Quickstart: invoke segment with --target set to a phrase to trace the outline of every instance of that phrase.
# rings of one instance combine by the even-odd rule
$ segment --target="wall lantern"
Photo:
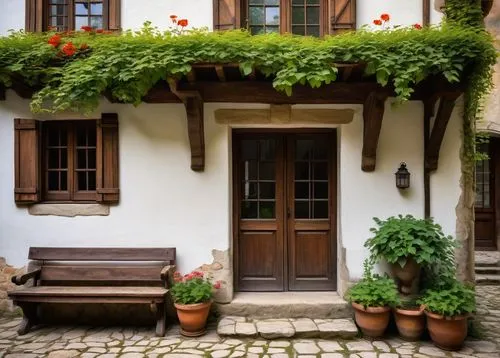
[[[401,189],[405,189],[409,188],[410,184],[410,173],[407,169],[406,163],[402,161],[399,168],[395,174],[396,180],[396,184],[397,188]]]

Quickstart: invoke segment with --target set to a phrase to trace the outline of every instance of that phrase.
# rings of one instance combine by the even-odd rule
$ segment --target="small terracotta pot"
[[[395,320],[397,327],[399,333],[402,338],[409,341],[416,341],[420,338],[424,331],[425,325],[425,318],[423,310],[423,306],[419,308],[409,309],[395,308],[394,311]]]
[[[411,257],[409,257],[404,267],[402,267],[397,263],[391,264],[392,274],[398,279],[400,284],[399,287],[401,293],[406,294],[410,294],[413,281],[417,276],[420,271],[420,265]]]
[[[427,325],[432,340],[437,347],[447,350],[460,350],[467,335],[467,315],[463,315],[450,317],[445,317],[431,312],[425,311],[427,318]]]
[[[366,309],[361,305],[353,302],[352,305],[355,311],[355,319],[357,324],[360,328],[363,334],[367,336],[375,338],[383,335],[388,325],[390,317],[390,307],[367,307]]]
[[[182,335],[189,337],[197,337],[205,334],[205,329],[208,316],[212,302],[210,300],[209,302],[194,304],[187,304],[185,305],[176,303],[174,304],[177,310],[177,314],[179,319],[181,328],[180,331]]]

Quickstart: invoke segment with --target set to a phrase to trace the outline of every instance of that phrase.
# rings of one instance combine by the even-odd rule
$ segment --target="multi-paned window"
[[[96,182],[96,121],[90,120],[83,121],[48,121],[43,124],[43,168],[44,200],[72,201],[95,200]]]
[[[83,26],[88,26],[97,29],[104,29],[107,25],[104,20],[104,11],[107,4],[107,0],[48,0],[47,5],[47,27],[59,31],[65,31],[74,29],[79,30]]]
[[[478,152],[488,155],[488,159],[481,160],[476,162],[476,185],[475,189],[476,193],[475,198],[475,207],[481,209],[490,209],[492,205],[492,180],[491,163],[490,159],[492,152],[488,144],[481,144],[477,149]]]
[[[324,34],[327,26],[324,14],[327,10],[326,0],[247,0],[247,11],[244,15],[246,19],[248,27],[252,34],[272,33],[270,32],[283,33],[287,32],[299,35],[320,36]]]

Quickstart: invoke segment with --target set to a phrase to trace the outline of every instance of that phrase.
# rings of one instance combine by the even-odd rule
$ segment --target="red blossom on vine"
[[[177,21],[178,16],[176,15],[170,15],[170,18],[174,24],[178,22]]]
[[[50,37],[48,41],[48,44],[54,47],[58,47],[60,45],[61,41],[61,36],[59,35],[54,35]]]
[[[381,26],[382,24],[382,20],[378,19],[374,19],[376,20],[373,20],[373,23],[378,26]]]
[[[77,49],[76,48],[73,44],[72,42],[68,42],[61,49],[63,53],[67,56],[72,56],[76,53]]]
[[[385,22],[388,22],[390,19],[390,15],[386,13],[382,13],[384,14],[381,14],[380,19]]]
[[[186,19],[182,19],[178,20],[177,24],[182,27],[184,27],[188,26],[188,20]]]
[[[413,25],[413,29],[414,28],[418,30],[422,29],[422,26],[419,24],[417,23]]]

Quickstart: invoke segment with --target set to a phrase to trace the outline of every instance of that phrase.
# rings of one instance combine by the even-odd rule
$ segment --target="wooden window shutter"
[[[25,0],[25,30],[28,32],[42,32],[43,28],[44,0]]]
[[[108,0],[108,29],[113,31],[117,31],[121,30],[121,0]]]
[[[100,120],[97,121],[97,145],[96,152],[97,156],[96,167],[97,171],[96,175],[97,181],[96,190],[97,202],[118,203],[119,199],[119,147],[118,124],[118,117],[116,113],[103,113]]]
[[[15,185],[14,192],[15,202],[21,204],[27,204],[39,202],[41,198],[40,143],[40,122],[32,119],[15,119],[14,124],[15,136],[14,141],[15,149],[14,147]]]
[[[349,30],[356,30],[356,0],[330,0],[331,27],[331,33],[333,34],[344,31]]]
[[[239,27],[239,0],[213,0],[213,24],[214,30],[223,30],[234,29]]]

